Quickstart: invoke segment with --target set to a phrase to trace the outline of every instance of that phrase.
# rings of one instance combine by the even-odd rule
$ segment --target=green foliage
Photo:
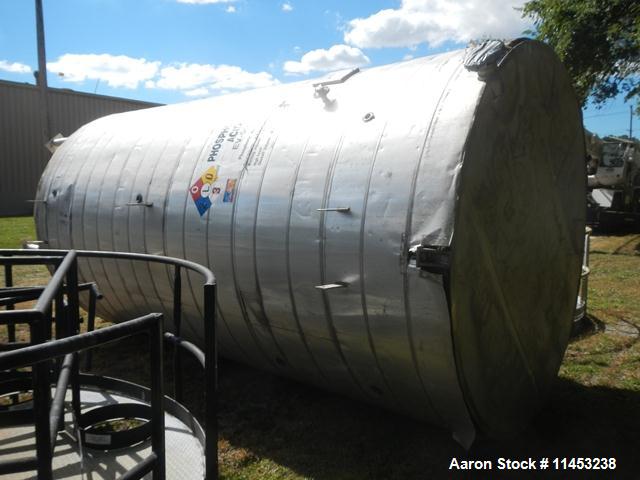
[[[523,15],[533,19],[537,38],[550,44],[561,58],[573,78],[576,91],[583,103],[590,97],[597,104],[601,104],[621,93],[625,94],[625,100],[636,100],[640,111],[640,2],[636,0],[531,0],[524,5]]]

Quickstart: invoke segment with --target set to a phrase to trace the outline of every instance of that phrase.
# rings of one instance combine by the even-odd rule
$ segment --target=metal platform
[[[59,431],[53,457],[53,478],[58,479],[75,479],[108,480],[119,478],[151,453],[151,443],[150,439],[129,447],[112,450],[99,450],[80,446],[73,425],[71,409],[67,409],[64,431]],[[173,411],[177,416],[165,412],[166,479],[203,479],[205,472],[205,462],[201,428],[184,408],[166,397],[166,411]],[[0,429],[0,448],[2,460],[15,460],[32,456],[36,450],[35,430],[34,425],[23,425]],[[138,398],[115,391],[84,386],[81,390],[81,406],[83,413],[96,407],[126,403],[142,403]],[[35,472],[23,472],[8,475],[2,478],[14,480],[38,479]],[[71,403],[71,392],[67,392],[66,402]],[[150,472],[143,478],[148,479],[153,478]]]
[[[4,266],[5,285],[0,290],[0,325],[7,326],[7,337],[0,342],[0,397],[4,397],[0,410],[0,477],[13,479],[36,478],[42,480],[75,478],[132,480],[143,478],[166,479],[217,479],[217,361],[215,322],[215,278],[211,271],[195,263],[180,259],[134,253],[40,250],[0,250],[0,266]],[[164,332],[164,313],[150,313],[95,330],[95,301],[100,297],[96,283],[78,283],[78,260],[81,256],[172,265],[174,271],[172,320],[174,333]],[[90,349],[139,334],[145,334],[149,346],[150,388],[114,378],[81,373],[79,352],[84,351],[86,368],[90,369]],[[203,279],[203,305],[204,351],[180,337],[182,312],[181,289],[182,269],[200,274]],[[183,397],[182,352],[192,355],[204,370],[204,416],[207,427],[206,435],[199,423],[180,402]],[[47,265],[55,269],[47,286],[13,287],[13,268],[26,265]],[[173,357],[174,399],[164,394],[164,343],[170,345]],[[81,332],[79,291],[88,290],[87,331]],[[28,325],[28,339],[17,338],[15,325]]]

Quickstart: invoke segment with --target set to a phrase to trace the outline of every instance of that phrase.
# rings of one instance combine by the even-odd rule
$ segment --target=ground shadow
[[[640,233],[640,221],[635,223],[621,223],[593,225],[591,227],[593,236],[622,236]]]
[[[587,386],[563,379],[557,381],[544,408],[537,415],[527,430],[512,438],[498,440],[480,437],[468,453],[461,448],[447,432],[393,413],[225,360],[220,360],[219,416],[222,461],[232,469],[265,458],[284,466],[307,478],[322,479],[437,479],[460,478],[522,478],[522,472],[495,471],[499,457],[514,459],[568,457],[615,457],[617,462],[615,473],[609,472],[535,472],[532,478],[640,478],[640,392]],[[127,359],[125,368],[119,369],[113,353],[104,347],[96,356],[96,367],[146,384],[148,377],[145,353],[140,357],[140,341],[133,340],[117,347],[117,358]],[[187,405],[201,417],[202,407],[202,378],[195,363],[186,362]],[[448,470],[452,459],[493,460],[493,472],[470,474]],[[133,358],[142,358],[134,362],[142,368],[131,369]]]
[[[582,318],[573,323],[570,342],[574,342],[605,331],[606,327],[606,323],[590,313],[586,313]]]
[[[636,255],[640,254],[640,224],[638,227],[613,230],[599,229],[593,230],[592,236],[591,253],[617,254]],[[603,237],[607,243],[603,246],[594,242]]]
[[[452,478],[452,472],[448,470],[452,457],[460,459],[489,459],[496,463],[499,457],[515,459],[553,457],[615,457],[618,465],[614,478],[639,478],[640,426],[640,394],[636,392],[584,386],[567,380],[558,380],[547,404],[535,418],[530,428],[513,438],[499,440],[480,437],[468,453],[452,440],[447,432],[427,426],[398,415],[281,379],[271,378],[225,362],[222,381],[220,418],[223,436],[233,444],[287,466],[306,477],[321,479],[358,478],[401,479]],[[566,472],[548,473],[539,478],[567,478]],[[506,478],[521,478],[520,472],[501,475]],[[596,478],[612,478],[601,471]],[[491,478],[501,478],[499,472],[492,471]]]

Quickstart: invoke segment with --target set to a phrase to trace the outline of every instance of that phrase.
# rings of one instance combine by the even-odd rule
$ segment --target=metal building
[[[45,137],[41,112],[40,93],[36,85],[0,80],[0,216],[32,214],[33,206],[30,201],[34,199],[38,181],[51,155],[44,145],[49,139]],[[60,133],[64,136],[70,135],[81,126],[100,117],[111,114],[157,106],[157,104],[113,97],[78,92],[62,89],[48,88],[49,121],[51,126],[51,136]]]

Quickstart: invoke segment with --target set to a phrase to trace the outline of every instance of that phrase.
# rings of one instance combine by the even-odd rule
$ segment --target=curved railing
[[[33,399],[36,428],[36,446],[37,458],[8,463],[0,463],[0,474],[37,468],[38,478],[51,479],[51,461],[58,424],[62,415],[64,398],[68,385],[72,384],[72,403],[77,418],[79,414],[78,363],[77,351],[128,336],[144,330],[162,329],[162,314],[152,314],[98,330],[79,334],[80,323],[78,290],[82,288],[89,288],[94,299],[97,291],[91,284],[78,284],[77,260],[82,257],[163,263],[174,267],[173,304],[174,333],[160,333],[160,337],[174,344],[175,396],[179,403],[182,397],[181,362],[181,350],[189,351],[199,362],[205,370],[205,473],[207,479],[217,479],[217,357],[215,307],[216,297],[216,282],[214,274],[206,267],[183,259],[136,253],[71,250],[14,249],[0,251],[0,264],[5,266],[5,311],[0,311],[0,323],[8,326],[10,346],[7,351],[0,353],[0,370],[7,370],[26,365],[33,365]],[[203,276],[203,312],[205,352],[181,338],[181,269],[191,270]],[[164,478],[164,431],[157,425],[163,425],[162,398],[162,367],[152,372],[152,410],[160,409],[162,420],[156,411],[152,423],[152,456],[127,473],[123,478],[139,478],[149,471],[154,470],[154,478]],[[25,288],[12,288],[13,265],[53,264],[56,269],[46,287]],[[63,357],[54,400],[49,407],[50,385],[48,359]],[[18,322],[30,325],[32,336],[30,344],[15,342],[15,326]],[[47,342],[47,331],[51,331],[52,307],[55,303],[56,317],[64,310],[64,320],[56,324],[56,341]],[[36,299],[35,307],[17,310],[14,305],[30,299]],[[162,355],[162,340],[151,344],[152,356]],[[162,366],[162,362],[152,360],[152,365]],[[64,295],[69,306],[65,308]]]

